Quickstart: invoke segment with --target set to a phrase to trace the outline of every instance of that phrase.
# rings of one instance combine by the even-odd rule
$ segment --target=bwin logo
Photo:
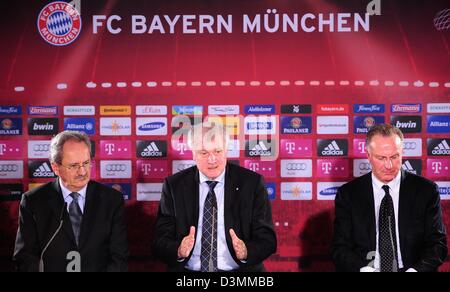
[[[442,140],[442,142],[433,149],[432,152],[433,155],[450,155],[450,147],[446,140]]]
[[[163,156],[163,153],[162,153],[154,142],[153,142],[147,146],[141,153],[141,156],[144,157],[159,157]]]
[[[417,128],[417,123],[412,121],[404,122],[397,121],[397,122],[395,126],[400,129],[413,129]]]
[[[54,177],[54,174],[47,163],[48,162],[44,162],[39,168],[37,168],[33,174],[33,177],[37,178],[50,177]]]
[[[34,131],[53,131],[54,129],[54,125],[53,125],[49,123],[44,124],[40,124],[34,123],[33,128]]]
[[[266,146],[266,144],[262,141],[261,141],[256,145],[249,151],[249,155],[252,156],[271,156],[272,154],[270,148]]]
[[[343,156],[344,154],[344,153],[340,148],[336,141],[332,141],[322,152],[322,155],[327,156]]]

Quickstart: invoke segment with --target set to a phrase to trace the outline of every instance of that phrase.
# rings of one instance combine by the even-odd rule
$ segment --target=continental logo
[[[131,106],[101,106],[100,109],[100,115],[105,116],[127,116],[131,115]]]

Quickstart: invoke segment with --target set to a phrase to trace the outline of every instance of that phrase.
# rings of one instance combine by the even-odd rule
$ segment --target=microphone
[[[64,211],[67,207],[67,203],[65,201],[61,210],[59,222],[60,220],[60,222],[58,227],[52,236],[43,249],[40,256],[39,265],[39,272],[44,272],[44,264],[43,257],[46,251],[54,239],[60,231],[62,228],[64,220],[63,219]]]

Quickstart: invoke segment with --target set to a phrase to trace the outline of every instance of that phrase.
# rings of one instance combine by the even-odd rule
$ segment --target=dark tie
[[[201,245],[202,246],[200,260],[201,258],[201,272],[217,272],[217,204],[216,195],[214,189],[218,183],[214,181],[206,181],[209,187],[209,191],[205,201],[204,207],[203,220],[202,236]]]
[[[82,219],[82,214],[81,210],[79,206],[78,199],[81,195],[77,193],[71,193],[70,195],[73,199],[69,206],[69,215],[72,225],[73,230],[75,237],[76,243],[78,246],[79,242],[80,231]]]
[[[389,186],[385,185],[382,187],[385,192],[385,195],[381,202],[379,218],[379,243],[380,265],[380,272],[398,272],[398,257],[397,246],[396,229],[394,207],[392,198],[389,191]]]

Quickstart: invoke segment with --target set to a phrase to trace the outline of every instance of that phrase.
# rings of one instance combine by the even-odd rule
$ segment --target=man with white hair
[[[212,126],[205,123],[194,126],[190,131],[187,139],[197,165],[165,179],[155,230],[154,247],[155,254],[167,264],[169,271],[194,271],[209,272],[232,271],[264,271],[263,261],[276,251],[277,241],[273,226],[271,209],[266,188],[262,176],[244,168],[227,163],[227,148],[228,138],[225,127],[216,125]]]

